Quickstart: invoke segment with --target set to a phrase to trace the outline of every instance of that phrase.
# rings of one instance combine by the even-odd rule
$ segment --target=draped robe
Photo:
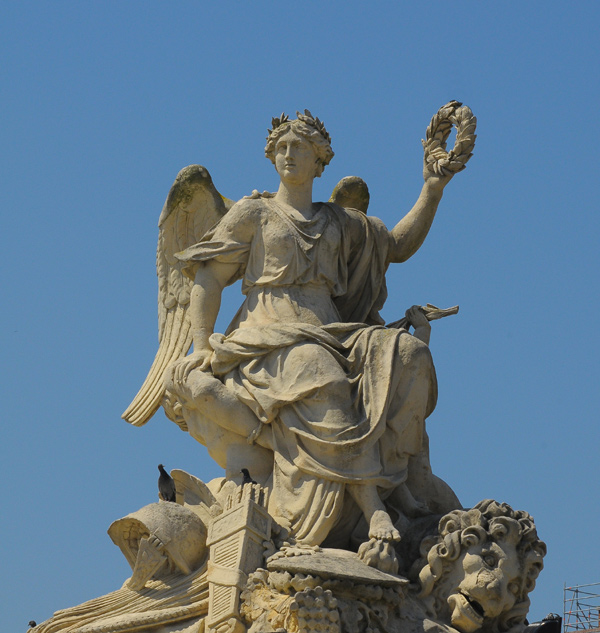
[[[240,200],[201,241],[177,256],[187,264],[184,270],[192,279],[198,262],[212,260],[239,265],[230,283],[241,278],[245,300],[225,334],[213,334],[209,340],[213,349],[212,372],[254,413],[260,422],[271,427],[274,447],[274,472],[268,510],[297,540],[310,544],[321,544],[339,519],[346,484],[373,485],[388,491],[406,481],[408,459],[422,450],[424,422],[435,406],[438,386],[428,347],[405,330],[385,328],[378,312],[387,297],[385,279],[391,235],[380,220],[333,204],[321,204],[311,220],[294,218],[271,198]],[[343,412],[331,408],[333,393],[348,393]]]

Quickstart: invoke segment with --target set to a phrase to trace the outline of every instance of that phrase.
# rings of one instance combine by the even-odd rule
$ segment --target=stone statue
[[[368,537],[386,540],[400,539],[383,499],[406,515],[428,512],[428,501],[439,511],[458,506],[455,496],[429,473],[424,421],[436,404],[436,378],[428,347],[430,325],[423,311],[414,306],[406,313],[414,334],[403,328],[385,328],[378,312],[386,298],[385,272],[390,263],[404,262],[418,250],[431,226],[444,189],[454,172],[436,173],[425,165],[423,190],[412,210],[389,232],[380,220],[333,202],[313,203],[312,184],[334,155],[324,124],[307,112],[290,121],[285,115],[273,120],[265,152],[281,177],[277,193],[256,193],[227,208],[203,167],[188,168],[178,176],[162,213],[158,258],[161,310],[175,317],[173,327],[162,327],[161,346],[173,351],[162,356],[159,372],[150,371],[155,398],[144,388],[123,417],[134,424],[144,424],[161,396],[183,417],[187,429],[233,477],[243,464],[270,489],[269,513],[299,542],[319,546],[333,531],[349,502],[358,507],[369,525]],[[246,299],[224,335],[213,333],[223,287],[241,278]],[[193,226],[198,214],[201,234],[212,223],[216,225],[199,239]],[[411,467],[418,472],[416,488],[409,483]],[[195,348],[186,356],[190,334]]]
[[[428,615],[441,622],[449,620],[454,628],[469,633],[485,628],[494,631],[508,631],[520,625],[527,614],[530,602],[528,597],[543,566],[542,560],[546,553],[546,545],[538,539],[532,517],[524,511],[514,511],[509,505],[487,500],[481,502],[470,511],[456,510],[440,519],[437,535],[432,540],[424,539],[422,546],[427,553],[419,577],[421,591],[419,595],[426,607]]]
[[[545,549],[528,514],[489,500],[465,511],[451,488],[431,472],[425,421],[436,404],[437,382],[429,348],[431,321],[459,310],[413,305],[401,320],[386,326],[379,314],[387,296],[385,274],[390,264],[404,262],[420,248],[431,226],[445,186],[470,158],[475,140],[475,116],[458,102],[450,102],[435,115],[426,133],[422,191],[412,210],[389,231],[379,219],[367,215],[369,196],[365,182],[355,176],[341,180],[327,203],[312,202],[312,186],[334,155],[325,125],[307,110],[292,121],[285,114],[273,119],[265,150],[281,180],[276,193],[255,192],[236,203],[218,194],[206,169],[195,164],[179,172],[161,214],[157,264],[159,283],[159,350],[144,384],[123,417],[136,426],[144,425],[162,404],[168,417],[209,449],[209,453],[225,470],[225,477],[206,484],[184,471],[171,471],[176,491],[175,502],[164,499],[114,523],[108,532],[132,566],[132,576],[120,591],[60,613],[34,630],[91,633],[146,630],[232,633],[309,632],[353,633],[437,631],[520,630]],[[213,331],[224,287],[241,279],[245,299],[224,335]],[[445,146],[453,125],[457,130],[456,146],[448,153]]]

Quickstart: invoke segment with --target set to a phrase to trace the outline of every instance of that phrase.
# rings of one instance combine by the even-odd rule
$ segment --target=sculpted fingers
[[[182,377],[182,381],[186,381],[192,371],[198,368],[203,370],[206,364],[207,357],[209,360],[210,356],[202,358],[197,358],[188,362],[185,367],[183,373]]]
[[[421,327],[430,327],[429,322],[422,309],[421,306],[415,305],[406,311],[406,317],[414,328]]]
[[[212,353],[207,355],[202,363],[199,367],[200,370],[205,371],[209,370],[211,367],[211,361]]]
[[[212,350],[203,350],[182,359],[173,365],[172,372],[172,380],[174,383],[183,384],[188,378],[191,372],[196,369],[200,369],[203,371],[210,369],[210,361],[212,354]]]
[[[189,376],[190,372],[198,366],[198,360],[194,358],[189,360],[181,366],[179,376],[178,378],[180,382],[185,382]]]
[[[173,377],[174,382],[180,384],[184,382],[194,365],[194,361],[189,359],[191,357],[187,357],[181,360],[175,367]]]
[[[173,381],[178,384],[181,380],[181,378],[183,363],[179,363],[174,367],[173,372]]]

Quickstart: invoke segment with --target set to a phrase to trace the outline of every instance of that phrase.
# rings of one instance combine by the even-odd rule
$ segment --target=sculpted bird
[[[248,469],[242,467],[241,472],[243,475],[242,486],[244,486],[249,483],[252,484],[256,484],[258,483],[254,480],[253,480],[249,473]]]
[[[176,502],[176,489],[174,481],[164,468],[163,464],[159,464],[158,467],[160,474],[158,482],[159,497],[165,501]]]

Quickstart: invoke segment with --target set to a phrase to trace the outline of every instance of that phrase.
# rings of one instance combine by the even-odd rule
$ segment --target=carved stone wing
[[[192,345],[192,338],[190,318],[187,312],[193,282],[182,273],[183,263],[176,259],[173,255],[194,244],[224,216],[234,202],[220,195],[214,186],[210,174],[202,165],[192,165],[180,170],[170,190],[159,220],[159,235],[156,260],[158,281],[159,348],[149,372],[141,388],[122,416],[128,422],[139,427],[149,420],[160,406],[164,393],[163,378],[165,370],[174,361],[186,355]]]
[[[349,176],[341,179],[334,188],[329,201],[339,205],[345,208],[352,208],[360,211],[366,214],[369,205],[370,197],[369,191],[366,183],[362,178],[354,176]]]
[[[177,493],[177,503],[189,508],[202,519],[204,525],[209,526],[215,516],[221,513],[222,509],[207,485],[199,479],[182,470],[176,469],[172,469],[171,475],[175,482]]]

